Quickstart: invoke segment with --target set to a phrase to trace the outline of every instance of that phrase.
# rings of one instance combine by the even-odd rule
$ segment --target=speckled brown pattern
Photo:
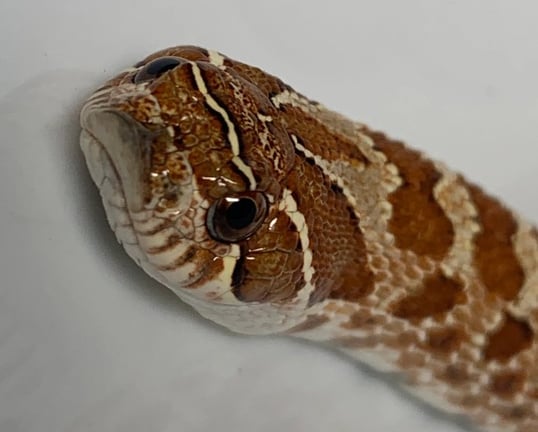
[[[106,83],[89,100],[83,109],[81,142],[93,180],[99,186],[110,225],[130,256],[145,270],[209,318],[233,330],[251,334],[284,333],[330,344],[382,370],[400,371],[416,394],[441,408],[466,415],[485,431],[536,432],[538,427],[538,230],[504,205],[440,163],[379,132],[352,121],[303,96],[275,76],[212,51],[192,46],[169,48],[152,55]],[[260,201],[267,205],[260,222],[247,216],[260,211]],[[226,213],[237,202],[242,214]],[[264,198],[254,204],[247,199],[255,194]]]

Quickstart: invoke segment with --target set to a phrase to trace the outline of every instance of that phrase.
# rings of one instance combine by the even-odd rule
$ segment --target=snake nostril
[[[157,78],[162,75],[166,72],[173,69],[186,61],[178,57],[169,56],[165,56],[153,60],[148,63],[141,69],[137,72],[133,79],[133,83],[138,83],[151,80]]]

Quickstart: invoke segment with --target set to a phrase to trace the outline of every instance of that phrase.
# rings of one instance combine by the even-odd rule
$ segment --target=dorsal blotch
[[[520,352],[530,347],[534,338],[534,334],[529,324],[525,321],[521,321],[509,314],[505,313],[503,322],[496,330],[489,334],[487,343],[484,350],[484,360],[489,361],[495,360],[502,361],[506,361]]]
[[[511,212],[498,201],[485,194],[478,187],[471,185],[469,191],[479,214],[478,216],[481,228],[475,239],[475,250],[474,261],[481,279],[488,291],[508,301],[515,299],[524,284],[525,276],[524,272],[514,250],[512,239],[518,228],[517,223]]]
[[[454,238],[454,231],[452,223],[436,200],[434,194],[434,189],[441,178],[441,174],[436,168],[432,162],[424,158],[419,152],[406,147],[402,142],[391,140],[382,133],[365,130],[363,132],[374,141],[374,148],[385,154],[389,162],[394,164],[398,169],[403,182],[401,186],[388,196],[389,201],[392,206],[392,216],[389,222],[389,231],[394,235],[397,247],[404,250],[409,250],[421,256],[428,256],[434,259],[440,259],[444,257],[452,245]]]
[[[429,317],[433,317],[450,311],[458,304],[463,304],[466,300],[466,296],[463,290],[463,286],[459,281],[450,278],[439,272],[424,280],[422,287],[416,292],[398,301],[392,308],[392,313],[397,317],[410,320],[416,319],[420,320]]]

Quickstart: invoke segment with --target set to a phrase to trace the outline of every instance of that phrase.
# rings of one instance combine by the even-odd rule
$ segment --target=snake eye
[[[219,241],[229,243],[241,241],[251,236],[259,227],[262,223],[267,213],[267,201],[264,195],[259,192],[248,192],[241,195],[221,198],[218,200],[209,208],[207,216],[207,227],[210,234],[213,238]]]
[[[148,63],[141,69],[137,73],[134,77],[133,82],[138,83],[151,80],[157,78],[166,72],[176,67],[185,61],[179,57],[167,56],[165,57],[161,57],[153,60]]]

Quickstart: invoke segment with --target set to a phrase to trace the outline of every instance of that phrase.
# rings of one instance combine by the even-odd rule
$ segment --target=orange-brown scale
[[[517,223],[511,212],[498,201],[488,196],[474,185],[470,185],[469,189],[471,196],[479,214],[478,218],[481,226],[481,230],[476,237],[475,244],[474,262],[481,279],[488,291],[506,300],[514,300],[522,288],[525,278],[524,272],[514,250],[512,239],[518,228]]]
[[[361,132],[367,135],[374,141],[374,148],[385,154],[389,162],[396,165],[404,183],[388,196],[389,201],[392,206],[392,216],[389,222],[388,230],[394,235],[397,247],[404,250],[410,250],[419,255],[424,255],[438,260],[443,258],[451,247],[454,237],[454,230],[451,222],[435,199],[434,188],[442,176],[432,162],[426,159],[418,152],[406,147],[402,142],[389,139],[382,133],[365,129]]]
[[[294,297],[296,293],[304,286],[302,271],[303,256],[298,232],[294,224],[286,213],[273,207],[261,228],[250,238],[244,242],[241,248],[241,258],[236,264],[236,268],[234,272],[234,292],[235,296],[245,302],[284,301]]]
[[[367,254],[363,236],[359,226],[359,222],[353,213],[346,198],[339,189],[334,186],[329,178],[311,161],[297,157],[294,170],[286,177],[286,187],[292,191],[299,210],[304,216],[310,235],[310,248],[313,254],[312,265],[315,270],[313,281],[315,288],[311,298],[311,304],[329,296],[334,299],[355,300],[373,290],[374,276],[367,264]],[[348,273],[353,268],[353,274]]]

